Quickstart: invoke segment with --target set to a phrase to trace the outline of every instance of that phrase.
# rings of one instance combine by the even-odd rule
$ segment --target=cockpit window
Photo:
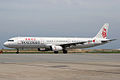
[[[7,40],[10,42],[14,42],[14,40]]]

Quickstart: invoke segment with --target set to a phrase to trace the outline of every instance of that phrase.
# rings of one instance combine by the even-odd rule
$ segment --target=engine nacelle
[[[54,45],[50,47],[52,51],[59,51],[64,49],[60,46],[54,46]]]

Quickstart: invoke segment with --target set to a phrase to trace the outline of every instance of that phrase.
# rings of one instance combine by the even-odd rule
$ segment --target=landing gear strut
[[[18,48],[16,53],[19,54],[19,50]]]
[[[67,54],[67,50],[63,50],[63,53],[66,54]]]
[[[58,51],[54,51],[55,54],[58,54]]]

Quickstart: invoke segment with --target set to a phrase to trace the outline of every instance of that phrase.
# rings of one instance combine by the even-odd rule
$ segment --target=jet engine
[[[56,46],[54,45],[49,48],[53,51],[59,51],[64,49],[60,46]]]

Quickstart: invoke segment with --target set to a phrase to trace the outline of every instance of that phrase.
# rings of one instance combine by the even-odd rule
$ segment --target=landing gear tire
[[[55,54],[58,54],[58,51],[54,51]]]
[[[18,48],[16,54],[19,54],[19,50]]]
[[[63,50],[63,53],[66,54],[68,53],[67,50]]]

